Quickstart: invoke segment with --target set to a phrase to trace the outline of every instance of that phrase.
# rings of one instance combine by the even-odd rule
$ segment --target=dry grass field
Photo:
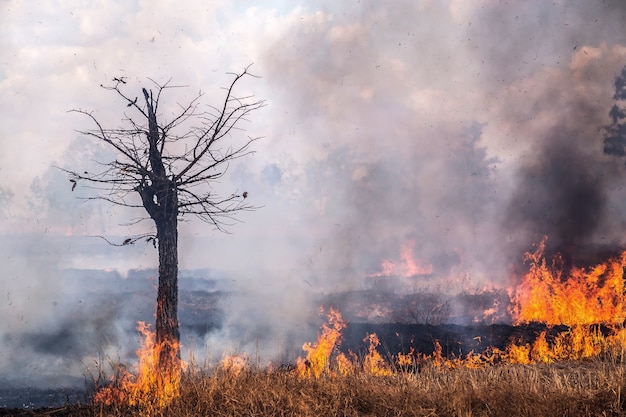
[[[500,364],[477,369],[462,367],[452,369],[425,362],[417,372],[413,369],[397,369],[390,375],[376,376],[362,368],[344,376],[329,369],[318,377],[304,377],[296,370],[275,370],[246,367],[242,369],[218,367],[211,370],[187,370],[182,377],[179,395],[163,407],[147,399],[139,405],[112,404],[70,405],[60,408],[31,411],[21,410],[0,410],[0,415],[31,416],[212,416],[477,416],[626,416],[626,368],[617,357],[598,359],[544,364]]]
[[[566,330],[550,336],[544,331],[531,343],[512,342],[504,351],[493,347],[482,353],[471,352],[463,357],[445,357],[437,340],[433,354],[427,355],[413,351],[382,356],[378,336],[369,333],[364,340],[370,347],[362,356],[337,350],[347,323],[336,310],[330,309],[327,324],[323,325],[317,342],[304,344],[302,348],[306,355],[288,369],[258,366],[243,356],[224,357],[221,363],[209,366],[188,365],[182,373],[158,379],[155,365],[159,347],[151,345],[148,333],[144,347],[138,352],[139,364],[136,373],[122,373],[107,384],[98,388],[90,404],[38,410],[0,410],[0,415],[33,416],[222,416],[260,417],[265,416],[442,416],[448,417],[497,416],[507,417],[528,416],[626,416],[626,329],[623,324],[626,311],[623,296],[626,291],[623,273],[626,268],[626,251],[621,257],[591,269],[573,269],[571,277],[563,282],[559,271],[541,259],[541,248],[532,256],[532,265],[519,290],[519,322],[541,322],[549,325],[566,324]]]

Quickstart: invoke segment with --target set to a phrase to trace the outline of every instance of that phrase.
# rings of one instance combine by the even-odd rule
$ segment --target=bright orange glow
[[[328,315],[328,324],[323,324],[322,329],[322,333],[319,335],[317,343],[313,344],[309,343],[305,343],[302,348],[307,354],[306,359],[297,358],[297,368],[301,376],[313,376],[318,379],[324,372],[329,371],[330,359],[331,354],[340,341],[341,331],[346,327],[347,323],[342,317],[340,313],[330,307]]]
[[[566,277],[559,265],[561,260],[557,255],[550,264],[544,257],[546,238],[537,247],[535,253],[526,253],[525,258],[530,264],[530,270],[523,278],[521,283],[515,291],[513,316],[516,324],[532,322],[539,322],[551,325],[561,325],[621,324],[626,317],[624,306],[625,283],[623,273],[626,266],[626,251],[619,257],[589,268],[573,267]]]
[[[155,334],[145,322],[138,322],[137,329],[144,339],[141,347],[136,351],[139,361],[135,375],[122,368],[119,375],[111,385],[98,390],[93,397],[93,403],[109,405],[115,404],[135,406],[136,405],[143,406],[148,405],[163,407],[170,403],[178,394],[180,382],[180,371],[173,374],[165,374],[158,366],[159,355],[164,346],[155,343]],[[177,352],[177,346],[172,346],[170,351]],[[172,358],[173,363],[180,360],[177,358]]]
[[[622,347],[624,340],[620,339],[621,330],[604,337],[597,326],[577,325],[566,331],[557,334],[550,342],[545,331],[538,336],[534,343],[521,346],[512,344],[507,347],[508,362],[525,364],[538,362],[547,363],[568,360],[579,360],[594,357]]]
[[[354,374],[359,370],[374,376],[383,376],[393,374],[390,365],[385,361],[377,350],[380,343],[377,334],[368,334],[364,340],[369,342],[368,352],[363,361],[359,361],[357,355],[352,352],[346,354],[339,352],[333,357],[333,352],[340,342],[341,332],[347,325],[339,312],[331,308],[328,314],[328,324],[322,324],[322,331],[316,344],[305,343],[302,349],[308,353],[305,359],[297,358],[297,369],[301,377],[311,377],[318,378],[324,374],[345,376]]]
[[[390,367],[377,350],[377,348],[380,344],[378,336],[375,334],[369,334],[363,341],[369,341],[368,353],[365,357],[363,365],[364,371],[369,374],[376,376],[386,376],[393,374]]]
[[[227,355],[223,357],[221,363],[221,367],[224,371],[229,373],[237,377],[240,373],[248,368],[248,357],[244,354],[242,355]]]
[[[401,370],[413,370],[415,366],[415,350],[412,346],[407,354],[398,353],[396,357],[396,363]]]
[[[339,353],[336,358],[337,364],[337,370],[341,376],[346,376],[355,374],[357,369],[357,358],[354,353],[350,352],[350,357],[343,353]]]
[[[626,252],[617,257],[588,268],[573,267],[567,272],[560,266],[564,264],[558,255],[549,261],[544,257],[546,243],[545,238],[533,253],[526,253],[525,258],[529,263],[529,270],[523,277],[519,286],[509,291],[513,307],[511,313],[516,325],[532,322],[544,323],[547,327],[532,343],[511,342],[504,350],[492,347],[480,353],[472,351],[461,357],[444,356],[441,344],[435,339],[433,353],[429,355],[415,352],[412,347],[408,354],[398,353],[395,357],[396,370],[412,371],[425,366],[437,369],[478,368],[504,363],[526,364],[545,363],[568,360],[578,360],[623,352],[626,345],[626,330],[622,325],[626,316],[624,301],[626,286],[624,282],[624,269],[626,265]],[[392,375],[392,367],[377,351],[380,342],[376,334],[367,335],[364,341],[369,343],[368,351],[361,361],[350,351],[348,355],[340,353],[333,358],[331,356],[340,339],[342,330],[346,325],[339,313],[331,309],[328,315],[328,325],[323,325],[317,344],[305,344],[303,348],[307,353],[306,359],[298,358],[298,368],[300,375],[318,378],[324,373],[332,375],[352,375],[359,371],[374,376]],[[401,269],[391,261],[382,261],[382,271],[376,275],[413,275],[422,273],[412,259],[413,242],[403,248],[403,261]],[[481,321],[491,321],[501,315],[499,300],[494,300],[494,304],[485,310]],[[557,332],[555,325],[563,326]]]
[[[626,347],[626,329],[623,325],[626,317],[624,271],[626,267],[626,251],[619,256],[590,267],[574,267],[564,271],[562,259],[558,255],[548,261],[545,257],[546,239],[538,244],[535,252],[524,254],[530,268],[517,288],[509,290],[512,308],[511,313],[516,325],[535,322],[547,325],[532,343],[512,342],[503,350],[492,347],[483,352],[470,352],[459,357],[444,355],[442,345],[435,339],[433,353],[429,355],[416,352],[412,346],[407,354],[398,353],[392,366],[379,352],[380,340],[376,334],[368,334],[363,341],[370,343],[364,356],[357,356],[354,352],[340,353],[338,349],[346,322],[338,311],[330,308],[316,343],[305,343],[302,347],[307,357],[297,359],[296,367],[297,375],[304,378],[334,377],[356,375],[360,372],[376,377],[392,375],[394,371],[413,372],[424,367],[446,370],[460,368],[476,368],[510,363],[519,364],[550,363],[567,360],[580,360],[598,356],[623,355]],[[109,386],[96,391],[93,402],[103,404],[150,405],[164,407],[178,395],[181,375],[164,375],[158,368],[159,354],[164,347],[155,344],[155,334],[141,321],[137,328],[144,338],[142,346],[137,352],[139,363],[134,373],[120,369],[120,376]],[[420,265],[413,257],[414,242],[409,242],[403,249],[399,265],[386,259],[382,264],[382,270],[374,276],[412,276],[431,273],[433,267]],[[250,367],[248,358],[244,355],[223,357],[220,370],[236,376]],[[478,316],[477,321],[494,321],[501,313],[500,301],[495,299],[493,305],[485,309],[482,319]],[[175,346],[170,351],[179,352]]]
[[[508,357],[510,363],[525,364],[529,364],[532,362],[530,356],[531,347],[527,344],[523,345],[510,344],[507,349]]]
[[[381,271],[375,273],[370,275],[372,277],[395,276],[409,277],[419,275],[427,275],[433,273],[433,268],[431,264],[425,263],[415,259],[413,253],[414,251],[415,241],[411,240],[401,247],[400,262],[395,262],[385,258],[381,263]]]
[[[549,326],[560,325],[567,325],[570,329],[559,333],[549,340],[545,331],[541,333],[532,345],[518,346],[510,345],[507,350],[509,361],[517,363],[552,362],[563,360],[577,360],[593,357],[624,346],[621,336],[623,332],[622,325],[626,316],[624,301],[625,292],[624,271],[626,267],[626,250],[619,256],[587,268],[574,266],[570,271],[564,271],[562,258],[558,255],[549,260],[545,259],[546,237],[537,246],[535,252],[525,254],[525,258],[530,264],[529,272],[524,275],[521,283],[514,292],[512,313],[516,324],[535,322],[543,323]],[[599,325],[605,325],[605,334],[600,331]]]

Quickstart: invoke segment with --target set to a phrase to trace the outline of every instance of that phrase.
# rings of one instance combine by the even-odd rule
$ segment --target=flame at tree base
[[[336,309],[330,309],[317,341],[301,346],[307,356],[298,358],[293,376],[297,378],[333,378],[364,374],[376,377],[393,377],[398,373],[412,374],[423,369],[446,370],[462,368],[482,368],[497,365],[547,363],[584,360],[591,358],[598,358],[624,364],[626,349],[626,329],[623,324],[626,314],[624,271],[626,267],[626,252],[603,263],[587,268],[575,267],[565,271],[558,255],[550,260],[545,260],[545,238],[534,253],[525,254],[530,265],[519,286],[512,292],[515,309],[511,312],[516,325],[532,322],[542,323],[548,327],[537,335],[532,344],[511,340],[507,347],[503,344],[478,352],[471,351],[463,356],[445,355],[439,341],[433,340],[434,350],[430,355],[418,352],[411,346],[408,353],[389,354],[385,359],[378,351],[380,342],[376,334],[367,334],[364,340],[370,346],[362,357],[351,351],[344,353],[337,350],[347,323]],[[181,372],[182,364],[178,357],[171,358],[171,372],[159,367],[159,357],[163,351],[178,352],[178,345],[160,345],[155,342],[155,335],[146,324],[140,322],[138,328],[144,339],[142,348],[137,351],[139,363],[135,374],[120,368],[120,375],[108,386],[98,390],[92,399],[95,404],[135,406],[157,408],[165,407],[180,394]],[[249,363],[245,355],[223,357],[220,375],[236,379],[248,376]]]
[[[141,348],[137,350],[138,362],[136,374],[131,373],[121,367],[118,374],[109,386],[98,388],[92,399],[94,404],[139,406],[143,407],[147,406],[164,407],[179,395],[182,366],[180,359],[173,353],[174,357],[170,358],[168,366],[164,367],[159,365],[159,359],[162,351],[166,349],[170,352],[178,352],[178,342],[169,342],[157,344],[155,340],[155,333],[150,329],[150,325],[140,321],[137,328],[144,339]]]

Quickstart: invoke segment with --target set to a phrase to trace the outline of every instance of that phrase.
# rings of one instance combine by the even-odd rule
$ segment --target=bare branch
[[[113,86],[100,86],[108,91],[112,91],[122,99],[124,112],[123,127],[105,129],[91,111],[76,109],[70,111],[87,116],[96,128],[78,133],[94,139],[111,147],[118,155],[114,161],[96,163],[101,167],[95,172],[81,172],[60,168],[69,175],[71,192],[79,186],[97,191],[98,195],[86,199],[103,200],[123,207],[144,208],[156,223],[166,204],[176,203],[173,209],[181,220],[186,216],[196,217],[223,231],[231,224],[237,212],[256,210],[242,194],[234,193],[221,197],[212,191],[212,184],[221,178],[228,170],[230,163],[253,153],[251,146],[259,137],[248,137],[243,140],[232,141],[242,130],[241,123],[247,121],[250,114],[265,106],[265,101],[249,96],[236,96],[234,90],[244,77],[254,77],[246,67],[241,73],[231,74],[233,78],[225,89],[225,95],[219,105],[200,110],[200,101],[206,96],[201,91],[186,104],[177,103],[177,111],[166,121],[159,120],[158,108],[167,90],[186,86],[173,85],[171,78],[162,84],[150,79],[154,90],[143,88],[141,94],[129,94],[124,91],[130,86],[124,77],[115,77]]]
[[[238,125],[252,112],[264,106],[264,101],[248,97],[238,97],[233,94],[234,88],[244,76],[249,75],[248,68],[236,75],[226,90],[226,95],[219,107],[210,107],[206,112],[198,110],[202,92],[185,105],[178,104],[178,112],[167,122],[160,121],[159,106],[166,90],[179,87],[171,85],[171,79],[161,85],[152,80],[155,89],[141,88],[141,94],[127,94],[121,89],[128,87],[124,77],[115,77],[113,86],[101,87],[117,94],[123,101],[123,128],[105,129],[91,112],[79,109],[72,111],[88,117],[97,128],[79,133],[110,146],[116,152],[115,161],[97,162],[97,172],[64,170],[69,176],[72,191],[84,182],[99,194],[86,200],[99,199],[124,207],[143,208],[154,222],[156,232],[127,238],[120,243],[114,243],[102,236],[98,236],[114,246],[128,246],[144,238],[158,247],[159,261],[159,282],[156,312],[156,343],[164,348],[159,352],[158,362],[164,376],[179,375],[180,369],[179,327],[177,315],[178,297],[178,221],[185,216],[195,216],[222,231],[235,220],[235,213],[256,209],[246,200],[248,193],[233,193],[223,198],[212,190],[212,186],[228,169],[230,162],[252,153],[248,148],[256,139],[248,138],[240,142],[229,143],[242,128]],[[144,219],[135,219],[129,224],[136,224]],[[138,196],[141,204],[135,203]]]
[[[152,242],[154,245],[156,241],[156,236],[153,234],[143,234],[124,239],[121,243],[116,243],[112,242],[105,237],[101,235],[89,236],[92,237],[97,237],[102,239],[106,241],[110,245],[119,247],[124,246],[131,245],[135,243],[140,240],[144,240],[144,238],[146,242]]]

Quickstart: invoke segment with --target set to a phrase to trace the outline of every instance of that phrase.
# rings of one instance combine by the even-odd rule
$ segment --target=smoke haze
[[[316,332],[319,302],[332,293],[386,288],[403,294],[420,288],[458,290],[512,286],[524,252],[546,235],[549,247],[574,260],[583,247],[623,248],[626,219],[623,161],[603,154],[602,127],[609,125],[615,78],[626,64],[626,4],[620,0],[597,2],[566,0],[557,2],[429,1],[393,2],[267,2],[263,4],[185,1],[180,4],[125,2],[108,7],[53,1],[33,11],[19,2],[5,2],[0,17],[0,109],[4,122],[0,127],[0,240],[5,301],[2,305],[0,380],[32,384],[44,367],[51,376],[84,374],[83,362],[92,362],[105,353],[132,356],[135,321],[152,319],[150,305],[157,296],[150,284],[137,290],[142,301],[106,297],[84,271],[109,271],[113,283],[128,282],[129,271],[154,270],[158,258],[151,245],[111,248],[98,235],[114,240],[149,230],[149,223],[123,226],[144,214],[75,198],[93,196],[91,190],[79,187],[74,192],[56,165],[79,171],[114,155],[73,131],[91,128],[86,121],[66,111],[75,108],[92,110],[106,126],[120,126],[126,108],[99,87],[119,75],[128,77],[129,90],[151,85],[145,77],[191,86],[172,93],[171,108],[203,89],[208,103],[230,79],[226,71],[239,71],[249,64],[260,79],[250,80],[241,91],[267,100],[269,106],[252,115],[243,134],[262,136],[252,157],[233,165],[218,187],[226,193],[247,190],[252,203],[264,208],[242,216],[224,236],[190,219],[180,226],[180,266],[183,271],[206,271],[193,277],[211,281],[212,307],[204,313],[221,321],[186,344],[188,349],[218,358],[225,349],[268,355],[299,354],[298,347]],[[399,262],[405,246],[426,272],[407,277],[375,278],[384,259]],[[181,275],[181,286],[190,294],[205,287]]]

